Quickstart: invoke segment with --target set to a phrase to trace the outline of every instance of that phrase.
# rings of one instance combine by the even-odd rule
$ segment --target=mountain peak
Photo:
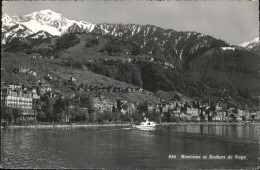
[[[91,23],[85,22],[80,22],[72,20],[70,20],[66,18],[61,14],[53,11],[49,9],[45,9],[45,10],[36,11],[30,14],[19,16],[15,16],[9,17],[8,15],[4,14],[2,17],[2,32],[7,32],[8,29],[10,33],[11,34],[7,34],[4,36],[13,37],[14,32],[10,32],[9,28],[10,28],[15,25],[20,25],[27,28],[32,31],[33,34],[42,31],[48,32],[50,35],[59,36],[66,33],[71,32],[89,32],[93,30],[95,26],[96,25]],[[23,36],[23,34],[19,34],[19,36]],[[9,39],[11,38],[6,38]]]
[[[259,53],[260,53],[259,41],[259,37],[256,38],[251,41],[242,43],[237,46],[240,46],[249,50],[252,51]]]
[[[5,13],[2,15],[2,33],[3,31],[4,30],[15,25],[16,23],[12,18]]]
[[[6,13],[3,13],[2,16],[2,18],[9,17]]]
[[[256,38],[251,41],[246,42],[242,43],[239,44],[239,46],[246,48],[251,44],[255,43],[259,43],[259,37]]]
[[[37,13],[51,14],[58,14],[60,13],[57,13],[49,9],[44,9],[46,10],[41,10]],[[60,14],[60,15],[61,15],[62,14]]]
[[[49,9],[45,9],[47,10],[42,10],[38,12],[36,11],[31,14],[27,15],[28,16],[33,16],[42,15],[50,17],[57,19],[61,18],[62,16],[62,14],[58,13],[55,12]]]
[[[12,20],[13,20],[12,17],[9,16],[5,13],[3,13],[2,16],[2,20],[4,19],[7,20],[5,19]]]

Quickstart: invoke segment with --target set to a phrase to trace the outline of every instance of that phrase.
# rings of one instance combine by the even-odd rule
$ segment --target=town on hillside
[[[259,122],[260,118],[260,111],[254,108],[249,108],[248,106],[236,107],[222,99],[209,98],[205,100],[197,99],[190,101],[185,101],[177,94],[168,100],[160,99],[156,102],[148,101],[140,102],[132,101],[122,97],[115,97],[111,94],[130,94],[134,95],[139,94],[153,95],[154,94],[139,87],[131,87],[103,86],[83,84],[76,85],[77,78],[71,77],[67,81],[74,93],[66,94],[57,89],[53,88],[49,82],[60,78],[56,75],[49,73],[42,79],[35,82],[31,86],[8,84],[3,81],[1,83],[1,124],[22,124],[47,122],[68,123],[77,122],[94,123],[109,122],[132,123],[141,121],[146,117],[159,123],[168,122],[255,122]],[[21,73],[35,74],[24,67],[18,71]]]

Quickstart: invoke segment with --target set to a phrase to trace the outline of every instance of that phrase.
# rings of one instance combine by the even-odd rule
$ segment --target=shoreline
[[[239,125],[250,124],[254,124],[252,125],[259,124],[260,126],[260,122],[172,122],[168,123],[166,122],[161,124],[159,124],[163,126],[166,125]]]
[[[132,125],[129,123],[108,123],[100,124],[96,123],[90,124],[81,124],[73,123],[71,124],[45,124],[27,125],[17,125],[1,126],[1,130],[3,128],[72,128],[89,127],[128,127]],[[232,122],[234,123],[227,122],[171,122],[169,123],[165,122],[161,124],[158,124],[158,126],[162,126],[179,125],[246,125],[244,124],[260,125],[260,122]]]
[[[169,123],[163,123],[158,126],[164,126],[183,125],[181,126],[190,125],[214,125],[212,126],[216,125],[214,126],[227,125],[260,125],[260,122],[241,122],[243,123],[235,122],[232,123],[228,122],[173,122]]]
[[[3,128],[68,128],[91,127],[121,127],[132,126],[129,124],[125,124],[121,123],[115,124],[117,123],[105,124],[78,124],[74,123],[76,124],[51,124],[43,125],[45,124],[31,125],[16,125],[4,126],[6,127],[2,126],[0,127]]]

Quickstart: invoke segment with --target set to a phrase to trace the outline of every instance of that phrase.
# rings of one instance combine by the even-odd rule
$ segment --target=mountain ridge
[[[171,62],[182,62],[188,57],[193,55],[203,49],[214,47],[228,47],[231,45],[224,41],[216,39],[213,37],[199,33],[193,32],[178,32],[172,29],[165,29],[155,26],[149,24],[145,25],[129,24],[109,24],[105,23],[97,24],[92,24],[88,22],[69,20],[61,15],[63,14],[56,13],[50,10],[44,10],[23,16],[18,17],[18,16],[11,18],[6,15],[3,24],[8,23],[8,19],[12,19],[29,30],[24,34],[17,35],[12,31],[4,32],[2,35],[2,43],[4,44],[16,37],[24,38],[40,31],[48,32],[49,34],[45,34],[44,38],[55,36],[59,36],[66,33],[81,32],[92,33],[96,34],[113,36],[126,41],[131,41],[135,43],[147,52],[147,54],[159,56],[164,60]],[[24,31],[20,28],[20,32]],[[164,49],[171,49],[170,51]],[[7,28],[8,24],[6,24]]]

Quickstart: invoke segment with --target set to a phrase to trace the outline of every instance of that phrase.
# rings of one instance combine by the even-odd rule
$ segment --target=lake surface
[[[256,168],[258,165],[260,144],[259,139],[259,125],[242,124],[232,125],[198,125],[180,125],[160,126],[152,131],[146,131],[125,127],[98,127],[51,129],[2,129],[1,138],[1,166],[5,168],[75,168],[79,169],[86,168],[119,168],[123,169],[128,168],[153,168],[157,169],[170,168],[190,168],[194,169],[199,168],[216,168],[220,169],[229,168]],[[235,155],[246,156],[246,160],[232,159],[208,159],[210,155],[217,156],[225,156],[226,158],[230,155],[234,157]],[[206,160],[200,159],[182,159],[180,155],[204,156],[208,156]]]

